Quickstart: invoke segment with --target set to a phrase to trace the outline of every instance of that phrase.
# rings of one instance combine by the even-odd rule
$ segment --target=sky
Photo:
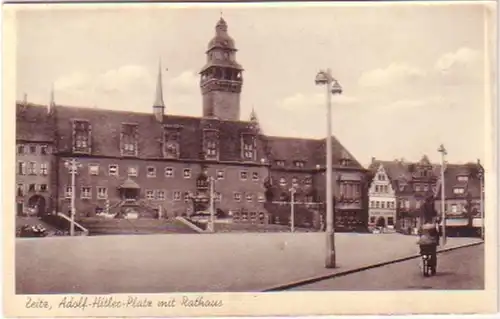
[[[143,112],[152,112],[158,63],[161,58],[164,95],[167,114],[200,116],[202,111],[198,72],[206,61],[205,53],[209,40],[215,35],[215,26],[221,15],[227,21],[229,34],[235,41],[238,49],[237,60],[245,69],[241,105],[241,118],[246,121],[254,107],[264,133],[272,135],[313,138],[323,138],[326,134],[326,104],[325,87],[315,86],[314,77],[319,70],[328,68],[343,87],[343,93],[332,98],[332,132],[360,163],[368,165],[373,157],[383,160],[402,159],[415,162],[425,154],[434,162],[439,162],[440,155],[436,150],[442,142],[446,146],[448,162],[461,163],[485,159],[487,146],[485,136],[486,108],[490,106],[490,98],[485,90],[488,67],[485,19],[485,8],[481,4],[441,5],[396,4],[381,5],[372,3],[368,5],[335,6],[331,5],[238,5],[184,6],[150,5],[120,6],[62,6],[52,10],[27,9],[17,12],[16,99],[22,99],[25,93],[30,102],[48,104],[52,86],[57,104]]]

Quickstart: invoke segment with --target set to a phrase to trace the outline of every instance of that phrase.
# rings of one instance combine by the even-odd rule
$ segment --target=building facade
[[[292,187],[296,190],[296,201],[318,203],[325,200],[325,139],[305,139],[266,136],[261,129],[256,115],[253,111],[249,120],[240,120],[240,94],[243,86],[242,67],[236,60],[235,41],[229,36],[226,22],[221,18],[216,26],[214,38],[210,41],[206,55],[206,63],[200,71],[203,117],[193,117],[170,115],[163,99],[161,64],[158,71],[157,86],[151,113],[138,113],[57,105],[53,102],[49,107],[20,102],[17,109],[44,115],[47,135],[42,139],[18,134],[16,143],[43,143],[51,146],[48,180],[47,199],[52,198],[50,208],[66,214],[70,209],[70,199],[74,191],[77,217],[82,218],[106,210],[116,211],[121,213],[136,212],[145,217],[159,216],[172,217],[207,209],[210,180],[214,180],[215,208],[239,222],[269,222],[271,213],[265,208],[265,203],[290,200],[289,194]],[[365,223],[367,219],[366,202],[366,171],[338,141],[333,137],[334,187],[337,216],[339,223]],[[76,171],[76,184],[73,190],[67,163],[71,159],[76,159],[79,165]],[[18,184],[27,182],[18,173]],[[18,123],[24,120],[18,116]]]
[[[484,169],[478,159],[477,163],[468,163],[463,165],[451,164],[447,164],[444,171],[445,185],[445,213],[448,227],[471,227],[479,229],[484,221],[481,218],[481,210],[484,210]],[[442,214],[442,194],[442,183],[439,183],[438,190],[436,195],[435,208],[438,214]]]
[[[386,227],[394,230],[396,218],[396,193],[390,178],[382,162],[380,163],[378,168],[375,173],[369,189],[369,225],[371,226]]]

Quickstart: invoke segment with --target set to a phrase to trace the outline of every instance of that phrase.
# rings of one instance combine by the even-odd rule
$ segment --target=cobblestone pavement
[[[485,284],[484,263],[485,256],[483,244],[478,246],[468,247],[442,253],[438,255],[438,271],[435,277],[423,277],[419,263],[420,258],[392,264],[318,282],[294,288],[290,290],[315,291],[348,290],[411,290],[434,289],[445,290],[464,289],[484,289]]]
[[[238,234],[228,233],[224,234],[127,235],[86,237],[67,237],[34,239],[28,238],[16,239],[16,290],[18,294],[55,293],[86,293],[90,294],[121,293],[204,292],[214,292],[261,291],[270,287],[304,279],[352,269],[392,260],[417,253],[416,237],[397,234],[368,234],[340,233],[336,235],[337,269],[324,269],[325,233],[298,233]],[[446,247],[459,246],[479,240],[467,238],[450,238]]]

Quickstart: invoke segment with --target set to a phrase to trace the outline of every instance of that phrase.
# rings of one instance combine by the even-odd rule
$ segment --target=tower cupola
[[[240,96],[243,83],[242,73],[243,69],[240,64],[236,61],[236,50],[235,41],[228,35],[228,26],[225,20],[221,17],[215,28],[215,36],[210,40],[206,54],[206,63],[200,72],[200,86],[203,99],[203,117],[213,117],[225,120],[240,120]]]

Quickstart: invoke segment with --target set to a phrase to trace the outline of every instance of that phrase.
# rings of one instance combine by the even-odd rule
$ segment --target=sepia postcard
[[[243,3],[4,4],[3,52],[3,161],[4,315],[8,317],[145,317],[455,314],[493,313],[497,311],[498,142],[497,137],[497,7],[494,1],[455,2]]]

